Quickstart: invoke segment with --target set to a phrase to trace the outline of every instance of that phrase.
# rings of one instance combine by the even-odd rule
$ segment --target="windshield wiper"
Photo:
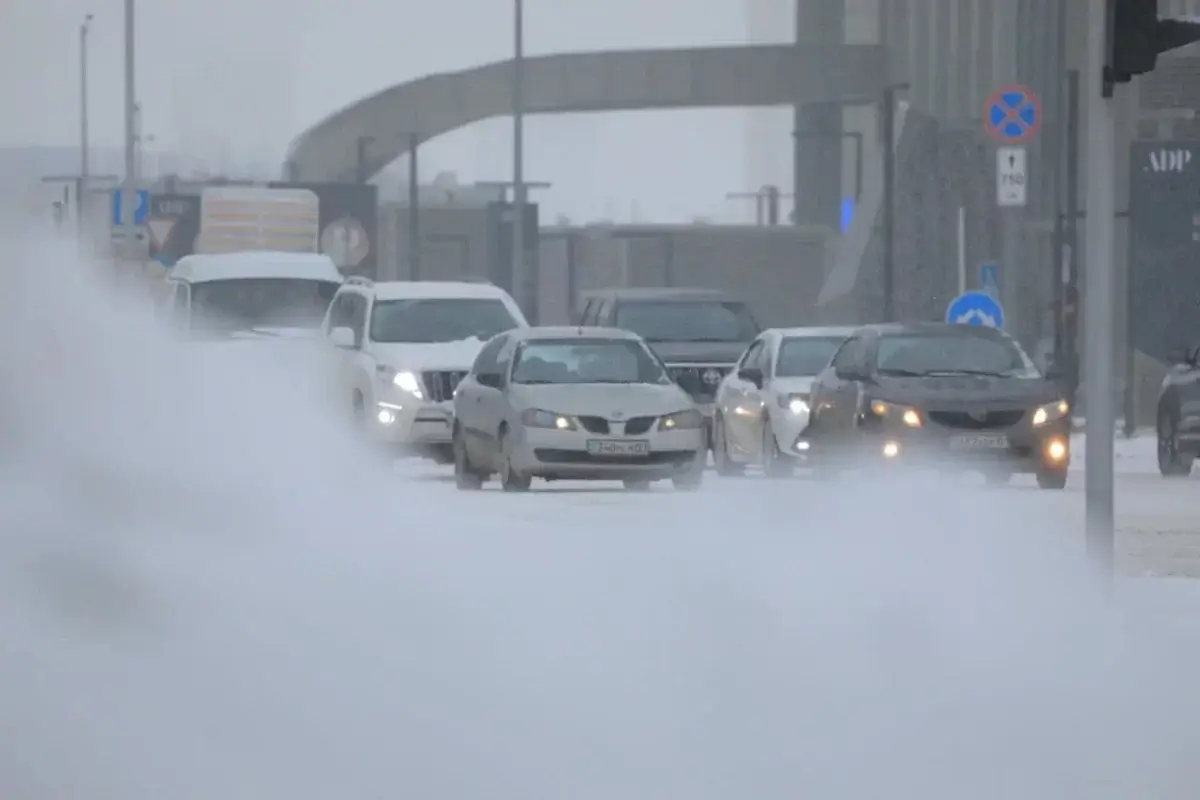
[[[878,368],[877,372],[883,375],[903,377],[923,377],[932,374],[928,372],[911,370],[899,368]]]
[[[930,370],[923,374],[934,376],[943,376],[964,375],[994,377],[1011,377],[1013,372],[1001,372],[989,370],[961,369],[943,369],[939,370]]]

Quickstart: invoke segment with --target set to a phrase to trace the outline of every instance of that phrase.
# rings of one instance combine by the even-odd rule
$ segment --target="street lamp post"
[[[514,46],[512,90],[513,98],[513,198],[512,275],[513,292],[519,304],[527,314],[532,312],[535,304],[531,300],[526,285],[525,231],[526,189],[524,182],[524,117],[525,109],[524,86],[523,0],[514,0]]]
[[[895,299],[895,159],[896,153],[895,116],[897,108],[897,92],[909,89],[907,82],[885,86],[882,112],[883,176],[882,220],[883,224],[883,316],[885,322],[896,322]]]
[[[125,38],[124,47],[124,81],[125,85],[124,112],[125,136],[125,172],[121,203],[123,238],[127,258],[132,261],[136,259],[137,247],[135,225],[137,206],[136,131],[137,119],[135,73],[135,0],[125,0],[124,9]]]
[[[88,36],[93,18],[92,14],[88,12],[80,26],[79,34],[80,134],[80,173],[76,188],[77,225],[81,238],[85,230],[85,199],[89,194],[90,146],[89,121],[88,56]]]

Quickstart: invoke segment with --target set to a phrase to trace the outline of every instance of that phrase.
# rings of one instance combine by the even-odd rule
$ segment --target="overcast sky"
[[[281,161],[289,140],[308,125],[355,98],[397,82],[434,72],[507,57],[511,51],[511,3],[506,0],[188,0],[141,1],[138,22],[138,92],[145,111],[145,130],[162,150],[183,150],[219,170],[223,162]],[[607,216],[673,220],[721,213],[730,207],[724,193],[744,190],[744,111],[711,111],[537,118],[528,124],[528,178],[554,182],[544,199],[547,210],[584,218]],[[91,36],[92,132],[97,145],[120,145],[122,129],[123,0],[4,0],[0,29],[0,144],[72,144],[78,141],[78,27],[87,11],[96,15]],[[745,41],[744,0],[526,0],[526,40],[529,53],[620,47],[679,46],[734,43]],[[426,177],[436,170],[454,170],[465,180],[506,178],[511,166],[508,121],[494,120],[439,139],[425,151]]]

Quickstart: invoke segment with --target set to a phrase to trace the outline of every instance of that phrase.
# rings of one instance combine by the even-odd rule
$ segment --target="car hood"
[[[732,364],[737,361],[748,346],[750,342],[647,342],[648,346],[668,365],[679,365],[692,363],[705,364]]]
[[[570,415],[594,415],[608,419],[639,416],[658,416],[694,407],[691,400],[677,385],[623,384],[558,384],[554,385],[515,385],[511,387],[513,398],[518,406],[545,410]]]
[[[770,389],[780,395],[801,394],[810,394],[815,378],[811,377],[777,377],[771,380],[770,385]]]
[[[1023,407],[1034,404],[1052,402],[1061,398],[1061,391],[1048,381],[988,376],[933,376],[907,378],[893,377],[879,378],[876,393],[879,398],[896,403],[921,407],[930,406],[978,405]]]
[[[370,348],[380,362],[399,370],[442,370],[465,371],[470,369],[483,346],[485,342],[474,338],[451,342],[425,343],[401,343],[389,344],[373,343]]]

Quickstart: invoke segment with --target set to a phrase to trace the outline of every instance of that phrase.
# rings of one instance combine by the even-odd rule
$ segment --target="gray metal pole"
[[[513,293],[522,309],[529,315],[533,308],[526,284],[525,230],[524,140],[524,85],[523,0],[514,0],[514,47],[513,70],[513,199],[512,270]]]
[[[414,133],[410,135],[409,150],[409,199],[408,218],[409,276],[411,280],[421,280],[421,256],[422,246],[420,224],[420,197],[418,151],[420,142],[419,136]]]
[[[89,192],[90,150],[88,87],[88,35],[93,15],[88,13],[80,27],[79,55],[80,63],[80,174],[77,186],[77,228],[82,239],[86,226],[85,200]]]
[[[135,36],[135,0],[125,0],[125,76],[125,178],[122,190],[122,206],[123,240],[126,258],[131,261],[136,260],[137,246],[135,235],[135,217],[137,208],[136,139],[136,133]]]
[[[1114,461],[1115,405],[1114,366],[1116,351],[1115,311],[1116,281],[1113,253],[1115,241],[1115,100],[1101,97],[1108,27],[1106,3],[1089,3],[1087,51],[1087,127],[1086,276],[1084,301],[1086,416],[1086,468],[1085,477],[1087,550],[1105,577],[1111,581],[1114,559]]]
[[[896,88],[892,86],[885,87],[882,115],[883,177],[882,239],[883,251],[882,267],[883,275],[883,322],[895,322],[894,206],[895,182],[895,128]]]
[[[1064,294],[1063,323],[1065,342],[1065,353],[1068,364],[1069,399],[1073,406],[1079,382],[1080,352],[1078,335],[1080,268],[1079,255],[1080,251],[1078,230],[1081,211],[1079,201],[1079,161],[1080,71],[1069,70],[1067,76],[1066,174],[1064,235],[1067,251],[1065,260],[1067,272]]]

